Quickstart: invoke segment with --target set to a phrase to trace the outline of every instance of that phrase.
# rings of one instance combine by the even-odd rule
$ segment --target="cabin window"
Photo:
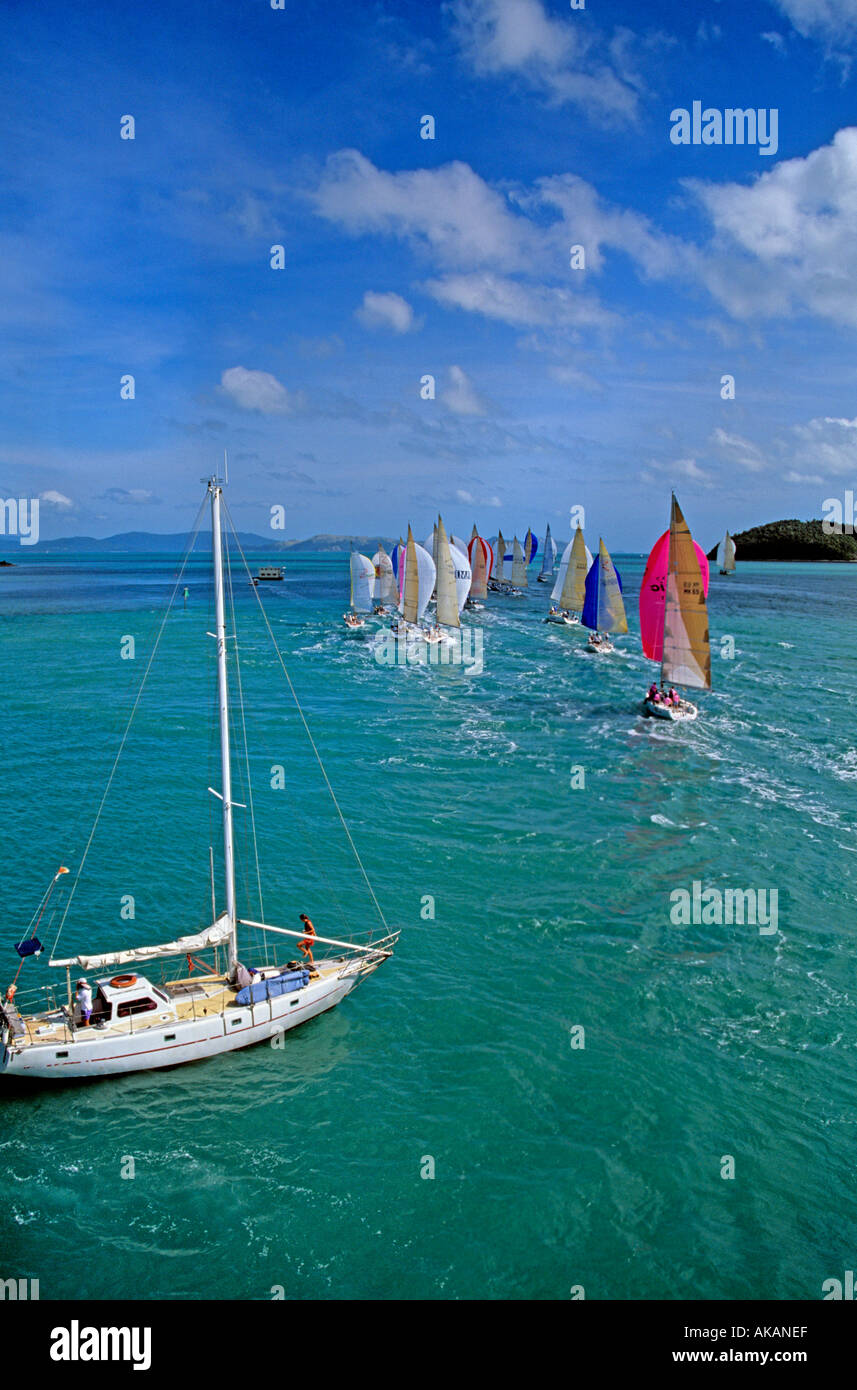
[[[124,1002],[118,1005],[117,1010],[117,1017],[126,1017],[157,1009],[157,1002],[149,997],[143,997]]]
[[[164,1042],[170,1042],[175,1041],[177,1035],[174,1034],[170,1035],[164,1035]]]
[[[241,1017],[231,1019],[231,1026],[235,1026],[242,1023],[244,1019]]]
[[[69,1055],[68,1051],[60,1051],[55,1053],[55,1059],[60,1059],[67,1058]]]

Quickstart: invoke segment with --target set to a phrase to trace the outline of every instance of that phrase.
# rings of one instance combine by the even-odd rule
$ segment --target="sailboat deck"
[[[15,1039],[16,1046],[72,1043],[92,1039],[93,1032],[98,1036],[139,1033],[149,1029],[162,1029],[165,1023],[184,1022],[224,1013],[232,1007],[243,1007],[236,1004],[237,987],[227,983],[225,975],[181,978],[158,987],[170,997],[171,1005],[158,1010],[115,1019],[98,1028],[77,1026],[72,1030],[61,1012],[57,1010],[19,1017],[23,1030]],[[342,969],[343,959],[338,957],[316,962],[314,968],[317,977],[325,978],[338,973]],[[277,967],[271,967],[266,973],[275,974]]]

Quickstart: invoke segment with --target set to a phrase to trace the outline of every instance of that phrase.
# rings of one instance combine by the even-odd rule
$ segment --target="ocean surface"
[[[636,603],[644,559],[618,556],[632,629],[609,658],[584,653],[582,632],[544,625],[549,590],[533,581],[524,599],[493,598],[467,621],[482,628],[484,669],[380,666],[368,641],[343,634],[347,557],[303,554],[287,558],[286,582],[259,591],[321,755],[387,919],[403,929],[398,954],[337,1009],[288,1035],[284,1049],[261,1046],[172,1071],[0,1092],[1,1277],[39,1278],[41,1299],[285,1298],[567,1299],[581,1286],[587,1299],[821,1298],[823,1281],[853,1267],[857,1243],[857,974],[854,907],[857,884],[857,568],[833,565],[741,564],[728,580],[713,570],[709,597],[714,685],[694,725],[665,725],[639,716],[639,701],[654,672],[640,651]],[[3,989],[17,969],[16,942],[59,863],[77,868],[176,574],[175,556],[28,556],[0,574],[3,771],[0,788]],[[167,939],[210,920],[209,847],[218,835],[212,620],[204,555],[198,558],[167,624],[57,949],[59,956]],[[249,583],[235,586],[249,759],[267,921],[291,927],[306,910],[322,934],[378,925],[261,623]],[[727,922],[674,924],[671,892],[715,888],[777,891],[777,931]],[[259,911],[248,813],[239,812],[241,910]],[[69,893],[69,874],[38,931],[50,950]],[[48,981],[47,954],[23,965],[21,989]]]

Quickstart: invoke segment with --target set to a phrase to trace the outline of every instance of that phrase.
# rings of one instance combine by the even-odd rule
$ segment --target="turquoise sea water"
[[[491,598],[482,614],[485,672],[377,666],[365,641],[344,637],[345,558],[300,555],[261,597],[384,911],[403,931],[397,956],[338,1009],[290,1035],[283,1050],[263,1046],[173,1071],[0,1095],[3,1277],[38,1277],[43,1298],[269,1298],[276,1285],[290,1298],[565,1298],[580,1284],[589,1298],[820,1298],[822,1281],[855,1266],[857,1081],[854,896],[857,879],[857,663],[852,632],[857,574],[850,566],[742,565],[730,580],[713,573],[709,598],[715,687],[693,726],[663,726],[636,713],[653,671],[640,653],[635,605],[643,558],[619,556],[632,630],[610,659],[583,654],[583,634],[544,626],[545,585],[518,601]],[[173,557],[33,557],[0,574],[4,774],[0,783],[2,958],[10,981],[18,960],[11,949],[59,862],[77,865],[176,569]],[[62,937],[60,953],[165,939],[209,920],[208,846],[216,828],[211,619],[202,559],[170,620]],[[251,763],[267,920],[289,926],[306,909],[321,932],[375,925],[245,585],[237,591]],[[669,894],[698,880],[705,887],[778,890],[778,932],[763,936],[752,925],[672,925]],[[27,962],[20,983],[42,983],[50,973],[44,960]],[[135,896],[135,920],[119,919],[125,894]],[[274,765],[286,767],[286,789],[270,788]],[[720,658],[722,636],[734,637],[735,659]],[[435,898],[435,920],[420,918],[425,894]],[[721,1178],[723,1156],[734,1156],[735,1180]],[[136,639],[135,660],[119,657],[126,636]],[[126,1155],[135,1157],[136,1177],[120,1177]],[[585,1049],[570,1046],[576,1025],[585,1028]],[[244,836],[242,883],[252,856]]]

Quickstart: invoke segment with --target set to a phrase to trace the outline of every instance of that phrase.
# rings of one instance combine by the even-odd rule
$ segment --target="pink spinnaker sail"
[[[645,655],[652,660],[660,662],[663,656],[663,645],[670,534],[667,529],[654,545],[648,559],[640,591],[639,606],[642,644]],[[709,590],[709,563],[702,548],[694,540],[693,545],[700,568],[705,596]]]

